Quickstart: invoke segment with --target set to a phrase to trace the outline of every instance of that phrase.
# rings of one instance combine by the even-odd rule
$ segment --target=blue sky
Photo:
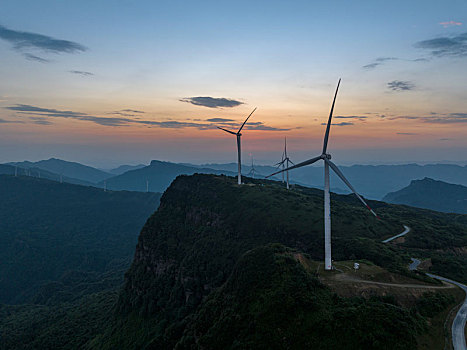
[[[244,150],[263,163],[273,162],[280,152],[283,136],[289,137],[293,154],[299,159],[319,149],[332,94],[339,76],[343,81],[336,107],[336,117],[331,136],[333,155],[344,162],[436,161],[440,160],[465,161],[467,114],[466,92],[467,50],[467,7],[466,1],[359,1],[295,1],[217,2],[163,1],[4,1],[0,2],[0,121],[0,161],[47,158],[53,156],[104,166],[126,162],[134,163],[154,159],[201,162],[235,161],[234,141],[215,130],[214,118],[222,118],[234,128],[256,105],[258,109],[244,139]],[[240,102],[234,106],[215,108],[192,103],[196,97],[223,98]]]

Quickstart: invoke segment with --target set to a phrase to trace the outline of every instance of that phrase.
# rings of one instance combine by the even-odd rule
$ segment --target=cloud
[[[431,55],[436,57],[453,56],[467,56],[467,33],[463,33],[458,35],[450,37],[443,37],[417,42],[414,46],[422,49],[429,50]]]
[[[463,24],[460,22],[456,22],[452,20],[450,21],[442,22],[438,23],[443,26],[445,28],[446,28],[454,26],[460,26]]]
[[[38,56],[28,53],[24,53],[23,55],[27,60],[36,61],[42,63],[47,63],[51,62],[50,60],[42,58]]]
[[[378,57],[380,58],[376,58],[373,62],[366,65],[362,66],[363,69],[370,70],[375,69],[375,68],[384,64],[389,61],[396,61],[417,62],[425,62],[429,60],[425,58],[410,59],[406,59],[394,57]]]
[[[21,121],[15,121],[7,120],[0,118],[0,124],[15,123],[24,123]]]
[[[272,131],[285,131],[292,130],[289,128],[280,128],[272,127],[265,125],[261,122],[257,122],[255,123],[247,124],[245,125],[245,129],[249,130],[253,130]]]
[[[186,98],[180,99],[181,102],[185,102],[190,103],[194,105],[207,107],[210,108],[220,108],[224,107],[229,108],[238,106],[244,103],[242,102],[231,99],[224,98],[204,97],[190,97]]]
[[[177,129],[186,128],[196,128],[201,130],[216,129],[216,124],[203,122],[199,123],[183,121],[176,121],[172,120],[164,121],[133,119],[123,117],[105,117],[90,115],[85,113],[70,111],[63,111],[49,108],[45,108],[23,104],[18,105],[5,107],[5,109],[27,116],[36,123],[45,125],[49,118],[62,118],[93,122],[93,123],[104,126],[122,127],[123,126],[138,125],[153,126],[163,128]],[[245,129],[271,131],[286,131],[290,129],[272,127],[265,125],[261,122],[253,122],[245,125]],[[229,122],[228,126],[232,126],[239,127],[240,123]],[[145,113],[141,111],[135,111],[138,113]],[[134,112],[135,110],[130,110]]]
[[[437,124],[460,124],[467,123],[467,113],[450,113],[446,115],[439,115],[419,116],[396,116],[387,119],[394,120],[398,120],[402,119],[409,120],[415,120],[420,121],[424,123]]]
[[[347,126],[354,125],[354,123],[352,122],[341,122],[339,123],[331,123],[332,126]],[[321,123],[321,125],[327,125],[327,123]]]
[[[111,112],[107,114],[112,114],[117,115],[129,117],[136,117],[140,115],[145,113],[144,111],[129,109],[122,109],[122,110]]]
[[[0,24],[0,38],[11,43],[14,49],[19,50],[30,48],[37,49],[43,51],[57,53],[77,53],[86,51],[88,49],[80,44],[72,41],[56,39],[45,35],[34,33],[11,30]]]
[[[403,132],[398,132],[395,134],[400,135],[418,135],[417,133]]]
[[[399,60],[399,58],[393,57],[379,57],[374,60],[374,62],[363,66],[362,68],[367,69],[373,69],[383,64],[387,61]]]
[[[206,121],[214,123],[227,123],[234,122],[234,120],[233,119],[219,118],[210,118],[212,119],[207,119]]]
[[[401,81],[395,80],[388,83],[387,84],[388,88],[394,91],[409,91],[414,89],[416,87],[415,86],[412,82],[406,81]]]
[[[90,72],[84,71],[74,70],[70,70],[72,71],[67,71],[70,73],[80,75],[86,77],[90,76],[94,76],[94,74]]]
[[[34,124],[43,125],[52,125],[53,123],[48,120],[44,117],[29,117],[31,118],[28,118],[32,120]]]
[[[352,119],[363,120],[369,118],[366,116],[335,116],[332,118],[339,119]]]
[[[141,114],[144,114],[145,112],[143,111],[131,109],[124,109],[120,111],[124,112],[135,113]]]

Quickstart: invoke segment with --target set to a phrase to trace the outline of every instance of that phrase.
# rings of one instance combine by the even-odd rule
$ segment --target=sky
[[[248,163],[251,156],[261,165],[280,161],[285,136],[291,160],[301,161],[319,154],[332,99],[338,79],[342,78],[335,109],[328,150],[340,164],[365,164],[443,161],[467,164],[467,1],[237,1],[99,1],[1,0],[0,8],[0,162],[47,159],[54,157],[106,168],[124,164],[148,163],[152,159],[193,163],[236,162],[235,136],[219,130],[218,126],[236,131],[253,109],[257,108],[242,132],[243,159]]]

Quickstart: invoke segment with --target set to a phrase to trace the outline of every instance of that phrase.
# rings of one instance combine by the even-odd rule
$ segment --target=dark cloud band
[[[418,42],[414,45],[415,47],[427,50],[434,56],[440,57],[445,56],[467,56],[467,33],[463,33],[458,35],[450,37],[443,37],[426,40]]]
[[[0,25],[0,38],[11,43],[16,50],[32,48],[55,53],[77,53],[86,51],[88,49],[79,43],[66,40],[61,40],[53,38],[52,37],[40,34],[28,32],[17,31],[9,29],[2,25]]]
[[[180,99],[180,101],[193,104],[194,105],[206,107],[211,108],[230,108],[238,106],[244,103],[233,99],[222,98],[206,97],[189,97],[187,98]]]
[[[117,117],[103,117],[90,115],[85,113],[70,111],[63,111],[55,109],[45,108],[23,104],[19,104],[14,106],[5,107],[5,109],[13,111],[27,116],[37,124],[49,125],[51,121],[47,118],[65,118],[92,122],[98,125],[119,127],[123,126],[138,125],[152,126],[156,127],[173,129],[190,128],[196,128],[201,130],[216,129],[216,125],[209,119],[204,122],[199,123],[183,121],[161,121],[134,119],[124,117],[125,112],[121,113],[117,112],[111,114],[121,115]],[[289,129],[277,128],[265,125],[261,122],[253,122],[246,125],[244,129],[270,131],[284,131]],[[242,124],[229,119],[217,118],[212,119],[217,119],[230,120],[223,126],[238,127]],[[130,111],[141,114],[145,112],[127,109],[121,111]]]

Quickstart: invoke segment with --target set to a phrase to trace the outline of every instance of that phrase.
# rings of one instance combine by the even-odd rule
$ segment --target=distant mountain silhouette
[[[87,186],[96,186],[96,184],[91,182],[73,178],[48,171],[34,166],[24,167],[13,165],[4,164],[0,164],[0,174],[8,175],[27,176],[31,177],[36,178],[46,179],[54,181]]]
[[[377,165],[379,166],[368,165],[338,166],[358,192],[366,197],[374,199],[382,199],[387,193],[399,190],[403,187],[408,186],[412,180],[428,177],[433,179],[461,185],[467,186],[467,166],[463,166],[448,164],[430,164],[426,165],[410,164],[402,165]],[[309,166],[290,171],[291,179],[298,183],[313,187],[322,188],[324,179],[322,166]],[[339,191],[346,192],[338,189],[346,187],[335,174],[331,173],[331,188],[339,194]],[[201,166],[208,168],[230,170],[235,169],[236,164],[232,163],[225,164],[205,164]],[[261,173],[268,175],[275,171],[276,168],[268,166],[254,166]],[[244,168],[246,172],[250,170],[247,164]],[[297,163],[301,160],[293,160]]]
[[[402,204],[444,212],[460,213],[467,214],[467,187],[461,185],[457,185],[435,180],[428,178],[421,180],[413,180],[410,185],[398,191],[389,193],[383,198],[384,201],[396,204]]]
[[[193,166],[189,166],[175,163],[152,160],[150,165],[134,170],[130,170],[120,175],[106,179],[106,185],[108,189],[115,190],[146,191],[148,182],[149,192],[164,192],[165,190],[178,175],[191,175],[196,173],[215,174],[224,174],[234,176],[237,174],[232,172],[223,170],[217,170]],[[102,187],[103,182],[99,183]]]
[[[98,169],[75,162],[72,162],[54,158],[49,158],[51,159],[34,162],[25,161],[21,162],[8,163],[11,165],[16,165],[23,168],[36,168],[48,171],[59,175],[61,174],[68,177],[93,183],[97,183],[113,175]]]
[[[118,167],[113,169],[107,170],[107,172],[112,174],[115,175],[119,175],[131,170],[134,170],[142,168],[146,166],[147,165],[141,164],[137,164],[139,165],[122,165]]]

